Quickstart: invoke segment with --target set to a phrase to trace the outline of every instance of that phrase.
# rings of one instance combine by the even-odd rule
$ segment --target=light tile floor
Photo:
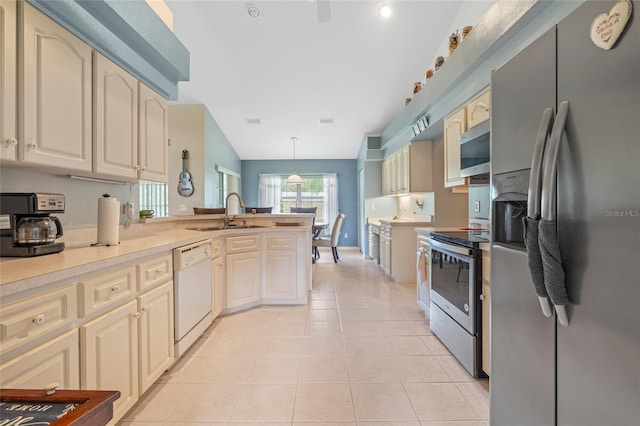
[[[356,248],[340,248],[340,263],[334,264],[329,250],[321,251],[321,258],[314,268],[313,281],[314,289],[306,306],[266,306],[218,318],[193,347],[167,372],[153,386],[119,424],[121,426],[250,425],[413,426],[484,426],[489,424],[488,380],[474,380],[432,333],[422,310],[417,306],[415,285],[395,283],[385,277],[377,265],[365,259]]]

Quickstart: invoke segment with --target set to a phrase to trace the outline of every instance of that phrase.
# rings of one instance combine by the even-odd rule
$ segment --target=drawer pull
[[[139,312],[137,312],[133,314],[133,318],[136,319],[140,319],[141,315],[141,313]]]
[[[482,293],[479,298],[480,298],[480,300],[484,301],[485,299],[484,295]]]
[[[46,384],[43,389],[45,390],[46,394],[47,395],[51,395],[55,394],[58,387],[60,387],[60,385],[59,383],[51,382],[53,383]]]
[[[114,285],[116,286],[113,286],[111,290],[112,290],[113,293],[117,293],[121,290],[119,285]]]
[[[32,320],[34,324],[39,325],[43,324],[45,321],[45,316],[41,314],[40,315],[36,315]]]

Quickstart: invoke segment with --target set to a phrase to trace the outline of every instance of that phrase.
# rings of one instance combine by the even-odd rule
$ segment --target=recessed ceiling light
[[[255,6],[248,6],[247,11],[248,15],[253,19],[258,19],[261,14],[261,10]]]
[[[333,118],[322,118],[318,121],[320,121],[320,124],[333,124],[334,120]]]
[[[261,124],[261,120],[258,118],[247,118],[246,121],[248,124],[253,125],[259,125]]]
[[[379,16],[386,19],[390,17],[392,13],[392,9],[390,5],[386,4],[384,4],[378,8],[377,12]]]

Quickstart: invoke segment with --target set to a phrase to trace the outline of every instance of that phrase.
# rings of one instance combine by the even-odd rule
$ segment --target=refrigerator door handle
[[[556,214],[556,182],[557,162],[559,147],[565,128],[569,106],[568,100],[560,103],[547,149],[544,156],[544,163],[542,185],[542,197],[541,201],[542,217],[539,223],[538,236],[540,251],[542,258],[545,287],[554,305],[559,323],[564,326],[569,326],[569,321],[566,308],[569,302],[566,290],[564,270],[562,266],[561,255],[557,237]]]
[[[542,162],[547,139],[552,127],[553,119],[553,108],[546,108],[543,113],[540,125],[538,131],[534,147],[530,177],[528,194],[527,213],[530,218],[539,219],[541,212],[541,206],[542,170]]]
[[[553,118],[553,108],[546,108],[543,113],[534,146],[528,191],[527,210],[527,217],[523,218],[525,245],[527,249],[528,265],[535,292],[538,297],[543,315],[549,318],[553,317],[553,308],[546,289],[544,281],[543,266],[538,241],[538,226],[541,210],[542,164],[547,140],[552,128]]]

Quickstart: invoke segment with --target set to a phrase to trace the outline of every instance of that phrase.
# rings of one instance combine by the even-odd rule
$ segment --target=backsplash
[[[397,215],[402,218],[410,219],[416,221],[422,221],[431,222],[435,210],[434,195],[433,191],[428,193],[414,193],[397,197]]]
[[[474,219],[481,219],[490,220],[490,206],[491,202],[490,195],[490,185],[470,185],[468,195],[468,212],[469,220]]]

